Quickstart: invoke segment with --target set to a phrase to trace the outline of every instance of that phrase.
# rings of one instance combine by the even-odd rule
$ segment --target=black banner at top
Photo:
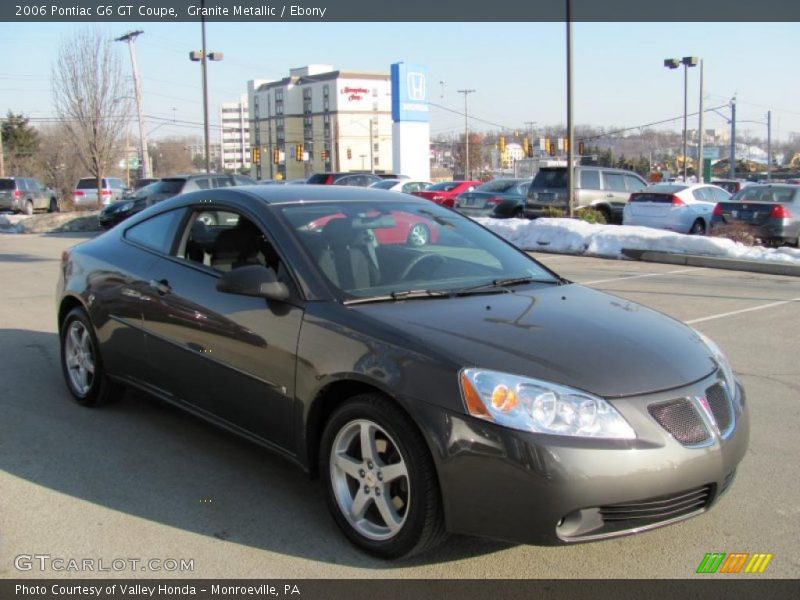
[[[122,0],[3,0],[0,4],[0,20],[8,22],[125,22],[138,21],[161,22],[194,21],[203,16],[209,21],[254,22],[415,22],[565,22],[567,2],[572,2],[572,20],[576,22],[775,22],[800,21],[800,2],[796,0],[760,0],[756,2],[739,2],[732,0],[562,0],[414,0],[296,0],[273,2],[265,0]]]

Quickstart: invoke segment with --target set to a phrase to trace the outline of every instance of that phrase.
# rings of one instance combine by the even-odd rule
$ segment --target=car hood
[[[575,284],[560,286],[535,284],[527,287],[516,287],[509,293],[442,299],[420,299],[377,304],[365,304],[352,307],[439,352],[465,367],[478,367],[526,376],[574,387],[605,397],[620,397],[681,387],[707,376],[717,368],[706,346],[692,329],[676,320],[637,304]]]

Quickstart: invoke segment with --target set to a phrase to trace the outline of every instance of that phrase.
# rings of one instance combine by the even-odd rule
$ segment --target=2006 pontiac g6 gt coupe
[[[697,331],[651,309],[569,282],[471,220],[428,201],[375,190],[305,186],[260,186],[197,191],[153,206],[97,238],[74,247],[63,255],[57,298],[63,372],[68,389],[78,402],[92,407],[118,397],[124,386],[134,386],[273,450],[323,480],[332,517],[352,543],[380,557],[399,557],[429,549],[451,531],[533,544],[567,544],[636,533],[704,513],[727,491],[747,447],[749,426],[744,393],[719,347]],[[425,229],[425,244],[410,236],[408,224]]]

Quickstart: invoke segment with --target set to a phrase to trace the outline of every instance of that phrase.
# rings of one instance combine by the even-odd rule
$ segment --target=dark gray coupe
[[[134,386],[279,453],[324,482],[332,517],[352,543],[377,556],[393,558],[426,550],[453,532],[538,544],[566,544],[636,533],[704,513],[729,487],[747,446],[749,425],[744,392],[717,345],[686,325],[642,306],[571,283],[471,220],[431,202],[377,190],[323,186],[254,186],[201,190],[151,206],[110,231],[63,253],[57,300],[63,371],[68,389],[80,404],[92,406],[117,398],[125,386]],[[424,246],[409,243],[408,231],[421,224],[432,234]]]

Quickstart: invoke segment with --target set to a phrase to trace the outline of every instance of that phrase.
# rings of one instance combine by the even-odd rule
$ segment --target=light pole
[[[567,158],[567,201],[568,215],[571,219],[574,215],[574,201],[573,197],[574,193],[574,150],[573,146],[574,142],[573,105],[573,65],[572,22],[572,0],[567,0],[566,11],[566,50],[567,84]]]
[[[696,66],[700,60],[696,57],[689,56],[681,59],[664,59],[664,66],[670,69],[676,69],[682,64],[684,67],[684,107],[683,130],[683,182],[687,183],[687,124],[688,102],[688,68]]]
[[[201,16],[202,40],[202,51],[190,51],[190,60],[201,63],[203,95],[204,123],[205,157],[205,169],[208,174],[211,171],[210,166],[210,148],[209,127],[208,104],[207,67],[207,61],[221,61],[223,58],[223,54],[219,52],[212,52],[208,53],[206,47],[206,37],[205,16]],[[201,9],[204,8],[205,0],[201,0]]]
[[[465,160],[464,179],[469,179],[469,152],[468,129],[467,102],[467,95],[476,91],[473,89],[463,89],[461,90],[457,90],[458,93],[464,94],[464,102],[465,108],[464,112],[465,120]]]

